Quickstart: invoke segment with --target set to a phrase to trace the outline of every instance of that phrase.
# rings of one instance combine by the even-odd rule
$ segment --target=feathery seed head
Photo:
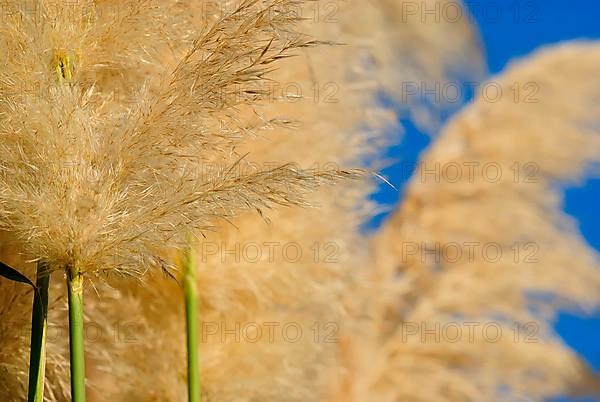
[[[55,267],[77,266],[82,271],[114,271],[131,275],[161,260],[153,252],[153,244],[185,244],[184,232],[210,230],[218,219],[229,218],[242,209],[263,210],[274,204],[303,206],[305,194],[320,183],[356,176],[357,170],[318,172],[285,163],[255,172],[240,172],[236,167],[244,160],[235,147],[245,138],[267,128],[278,127],[277,118],[261,115],[255,107],[269,94],[257,92],[240,98],[235,90],[241,84],[265,82],[277,64],[302,48],[313,47],[316,42],[295,32],[296,19],[276,8],[297,2],[244,0],[234,12],[206,22],[193,41],[180,24],[168,25],[173,13],[170,2],[137,1],[136,16],[155,17],[160,30],[145,21],[112,21],[104,17],[90,18],[85,6],[108,7],[110,2],[57,3],[50,18],[50,5],[44,1],[36,2],[41,18],[13,18],[2,23],[0,38],[10,46],[10,56],[0,72],[0,80],[17,90],[0,93],[0,134],[5,162],[0,169],[1,226],[27,241],[39,256]],[[109,86],[125,80],[139,86],[135,104],[119,97],[118,91]],[[172,62],[160,63],[161,59],[146,48],[151,45],[164,52],[170,48]],[[29,88],[42,88],[40,93],[24,94],[18,90],[18,82]],[[143,65],[150,75],[142,81],[134,69]],[[206,166],[219,166],[206,175]]]

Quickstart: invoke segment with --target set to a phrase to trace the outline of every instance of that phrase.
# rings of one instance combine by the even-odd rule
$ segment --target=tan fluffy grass
[[[159,66],[160,60],[143,49],[156,43],[159,49],[168,47],[173,35],[180,35],[180,25],[164,25],[149,36],[147,23],[140,30],[128,26],[126,39],[120,36],[118,27],[103,19],[93,20],[84,10],[94,2],[76,2],[72,11],[66,3],[57,3],[57,19],[14,16],[2,25],[0,41],[7,44],[9,55],[2,69],[2,83],[15,91],[4,91],[0,100],[3,165],[0,176],[2,227],[29,244],[39,258],[47,260],[52,267],[77,266],[82,272],[115,271],[132,275],[153,265],[169,266],[157,256],[153,245],[169,243],[176,248],[183,232],[209,230],[217,220],[233,216],[237,210],[261,210],[271,205],[304,204],[303,194],[320,182],[355,176],[356,172],[339,170],[320,172],[283,163],[257,172],[240,173],[236,168],[243,156],[235,152],[238,143],[264,126],[274,127],[281,122],[263,115],[257,125],[246,126],[243,115],[255,112],[254,105],[269,94],[259,92],[254,98],[240,97],[234,88],[251,83],[265,83],[277,60],[290,56],[292,50],[314,46],[314,40],[293,32],[296,19],[275,9],[295,1],[272,1],[265,3],[249,0],[242,2],[235,14],[206,25],[183,53],[174,55],[175,64],[150,70],[154,74],[139,91],[135,104],[119,98],[104,79],[96,86],[84,81],[91,74],[127,74],[139,64],[152,63]],[[145,1],[134,3],[149,15],[169,15],[169,4]],[[39,84],[42,92],[52,85],[51,97],[44,92],[31,94],[18,90],[21,82],[29,88]],[[50,12],[50,5],[42,1],[36,3],[42,14]],[[112,64],[98,56],[118,55]],[[65,77],[57,83],[56,73]],[[210,163],[219,167],[208,171]]]
[[[380,314],[371,336],[376,346],[363,353],[363,339],[357,339],[349,359],[362,368],[351,377],[358,383],[354,400],[398,401],[513,401],[524,400],[541,401],[563,394],[597,391],[588,367],[553,331],[552,325],[558,309],[573,309],[580,312],[597,308],[600,280],[597,255],[587,246],[570,218],[561,212],[562,194],[557,184],[580,179],[600,154],[597,135],[599,87],[593,79],[600,64],[600,49],[597,43],[566,44],[542,51],[510,67],[493,81],[500,85],[505,95],[495,104],[481,97],[451,121],[431,148],[423,155],[421,168],[433,171],[439,162],[440,176],[416,174],[401,207],[375,239],[376,258],[373,267],[378,285],[372,291],[379,294],[386,288],[388,299],[380,297],[374,308]],[[481,174],[457,176],[442,167],[452,163],[496,163],[505,174],[497,181]],[[470,342],[466,326],[467,322],[499,325],[504,336],[496,342],[483,338],[480,330]],[[516,102],[509,88],[516,83],[533,83],[539,90],[534,103]],[[480,245],[476,252],[469,254],[465,248],[462,259],[439,251],[444,245],[469,243]],[[447,339],[440,328],[448,324],[461,326],[463,334],[456,343]],[[493,254],[483,255],[481,247],[493,243],[503,249],[503,255],[496,261]],[[437,335],[406,335],[412,324],[423,325]],[[521,176],[517,181],[510,167],[518,162]],[[522,328],[515,342],[515,323],[531,326]],[[534,175],[524,166],[531,162],[536,168]],[[521,252],[519,258],[514,255],[515,243]],[[371,366],[372,352],[378,364]]]

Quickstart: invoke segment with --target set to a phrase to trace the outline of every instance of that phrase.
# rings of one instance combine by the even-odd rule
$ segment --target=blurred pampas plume
[[[597,253],[585,243],[572,221],[562,210],[561,184],[582,180],[585,174],[598,174],[594,169],[600,158],[600,143],[598,135],[600,86],[596,77],[600,67],[600,45],[596,42],[575,42],[544,49],[512,65],[491,81],[503,91],[500,98],[479,97],[445,127],[440,136],[423,156],[401,207],[374,238],[375,259],[372,273],[380,318],[374,327],[372,341],[358,340],[352,356],[363,364],[355,373],[354,395],[366,395],[353,400],[434,402],[479,401],[543,401],[566,394],[600,394],[598,378],[575,352],[568,347],[554,331],[553,324],[558,311],[595,312],[600,305],[600,267]],[[494,327],[488,335],[480,329]],[[473,325],[472,337],[468,325]]]

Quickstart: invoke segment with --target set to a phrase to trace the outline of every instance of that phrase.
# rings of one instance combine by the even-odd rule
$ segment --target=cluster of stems
[[[32,313],[32,322],[30,352],[28,402],[44,402],[44,380],[45,374],[48,301],[50,277],[47,265],[40,261],[37,268],[35,285],[24,278],[17,280],[31,284],[34,288],[34,297]],[[83,289],[84,279],[83,274],[77,267],[69,266],[66,273],[66,282],[68,295],[70,368],[71,394],[72,402],[85,402],[86,398],[85,380],[84,321]],[[188,402],[201,402],[198,341],[198,294],[194,254],[190,248],[184,255],[183,264],[183,278],[182,282],[186,320],[187,361],[188,373]]]

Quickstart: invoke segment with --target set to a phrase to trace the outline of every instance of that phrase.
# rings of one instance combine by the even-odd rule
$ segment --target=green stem
[[[38,262],[36,277],[36,288],[34,294],[34,299],[32,313],[32,321],[30,351],[29,380],[28,397],[28,402],[43,402],[46,353],[47,321],[49,285],[50,278],[46,263]]]
[[[67,280],[69,311],[69,330],[70,352],[71,386],[71,394],[72,402],[85,402],[86,398],[85,391],[85,372],[84,349],[84,336],[83,281],[83,276],[81,272],[73,267],[67,268]]]
[[[188,402],[200,402],[200,383],[198,341],[198,294],[195,267],[195,260],[193,256],[193,250],[188,250],[185,260],[184,274],[183,281],[186,315],[187,343],[188,371]]]

